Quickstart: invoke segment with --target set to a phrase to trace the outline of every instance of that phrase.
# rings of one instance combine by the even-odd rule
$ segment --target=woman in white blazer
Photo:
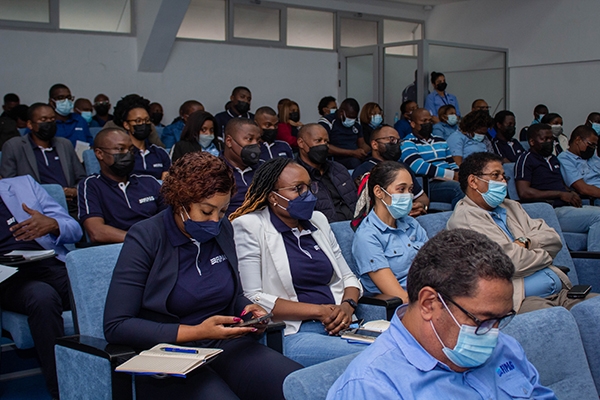
[[[363,350],[365,346],[360,344],[352,344],[335,335],[349,326],[362,289],[358,280],[349,268],[326,218],[321,212],[314,211],[316,186],[312,184],[307,171],[293,160],[286,158],[275,158],[262,165],[255,175],[242,206],[230,216],[233,226],[241,280],[245,296],[274,314],[273,319],[286,322],[283,354],[305,366]]]

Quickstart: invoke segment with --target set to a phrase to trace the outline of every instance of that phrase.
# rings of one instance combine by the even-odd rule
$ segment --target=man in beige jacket
[[[567,276],[559,269],[552,265],[553,259],[562,247],[560,236],[541,219],[531,219],[518,202],[506,199],[507,186],[501,157],[490,153],[474,153],[463,161],[459,174],[459,182],[466,195],[457,205],[447,224],[448,229],[464,228],[480,232],[499,244],[511,259],[515,267],[513,301],[515,310],[522,313],[538,309],[556,306],[572,307],[583,299],[569,299],[566,292],[573,286]]]

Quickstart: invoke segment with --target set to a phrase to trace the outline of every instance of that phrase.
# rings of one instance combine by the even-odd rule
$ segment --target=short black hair
[[[5,104],[12,102],[20,103],[20,99],[18,95],[14,93],[8,93],[6,94],[5,94],[3,99]]]
[[[493,120],[487,111],[483,110],[475,110],[477,111],[472,111],[463,117],[460,122],[460,128],[462,132],[467,133],[474,133],[478,129],[482,127],[489,128],[493,126]]]
[[[455,229],[453,230],[443,230],[426,242],[417,254],[408,272],[407,281],[407,290],[410,304],[414,304],[418,301],[419,293],[424,287],[429,286],[449,298],[468,297],[475,295],[479,279],[500,279],[511,283],[515,269],[511,260],[497,243],[480,233],[465,229]]]
[[[190,109],[194,106],[198,106],[205,107],[199,101],[195,100],[188,100],[183,103],[180,107],[179,111],[180,115],[183,114],[189,114]]]
[[[543,123],[548,124],[553,120],[557,118],[561,118],[562,119],[561,115],[560,115],[557,113],[549,113],[545,115],[540,122]]]
[[[435,81],[441,76],[446,76],[443,73],[439,72],[433,71],[430,76],[431,76],[431,83],[434,84],[435,84]]]
[[[400,107],[401,114],[402,114],[406,113],[406,109],[410,103],[416,103],[415,101],[411,100],[407,100],[403,102]]]
[[[336,98],[332,96],[324,96],[319,102],[318,107],[318,111],[319,115],[324,116],[323,109],[323,108],[327,107],[328,104],[332,102],[336,102]]]
[[[235,96],[241,91],[246,91],[250,93],[251,93],[250,89],[244,86],[238,86],[233,89],[231,96]]]
[[[29,121],[33,121],[33,116],[35,112],[39,109],[43,107],[47,107],[52,109],[52,107],[46,103],[44,103],[38,102],[31,105],[27,110],[27,115],[26,120]]]
[[[578,138],[586,139],[587,138],[593,136],[598,136],[594,129],[586,125],[578,125],[573,131],[569,140],[569,145],[571,145]]]
[[[471,108],[474,108],[477,102],[478,102],[482,101],[487,103],[484,99],[478,98],[480,99],[475,99],[472,103]]]
[[[115,132],[119,134],[128,135],[128,133],[124,130],[122,128],[116,127],[112,128],[111,127],[107,128],[104,128],[98,132],[98,133],[94,139],[93,146],[93,148],[100,148],[104,147],[105,141],[107,136],[112,133]]]
[[[245,125],[250,125],[260,129],[256,123],[253,119],[239,118],[233,118],[227,122],[224,132],[224,137],[231,136],[233,137],[239,128]]]
[[[587,117],[586,121],[586,125],[590,126],[592,121],[590,120],[593,119],[600,119],[600,113],[596,112],[591,112]]]
[[[255,116],[262,115],[260,114],[265,114],[271,116],[277,116],[277,113],[271,107],[267,106],[262,106],[255,111]]]
[[[459,168],[458,176],[461,189],[465,194],[468,186],[468,177],[471,175],[478,175],[482,173],[484,168],[489,162],[496,161],[502,163],[502,158],[494,153],[482,152],[478,152],[470,155],[464,159]]]
[[[497,113],[494,117],[494,124],[496,125],[500,124],[500,125],[504,123],[505,119],[509,116],[515,117],[514,113],[508,110],[502,110]]]
[[[149,107],[150,101],[136,94],[131,94],[122,98],[116,105],[113,112],[114,116],[114,123],[122,128],[124,122],[127,118],[127,116],[131,110],[138,108],[145,109],[150,115],[150,111]]]
[[[29,107],[24,104],[20,104],[12,108],[8,114],[9,117],[15,119],[15,120],[19,119],[23,121],[27,121],[28,117],[28,113]]]
[[[539,104],[534,107],[534,113],[538,113],[539,114],[542,110],[543,109],[548,110],[548,107],[546,105],[542,104]]]
[[[535,139],[538,135],[540,131],[545,130],[552,130],[551,126],[545,123],[537,123],[539,124],[534,124],[530,126],[527,130],[527,136],[528,140]]]
[[[348,109],[357,113],[358,114],[360,110],[360,108],[359,104],[356,99],[352,98],[347,98],[340,103],[340,108]]]
[[[66,85],[61,83],[56,83],[58,84],[54,84],[49,90],[49,98],[53,98],[52,97],[53,92],[59,89],[65,89],[70,90]]]

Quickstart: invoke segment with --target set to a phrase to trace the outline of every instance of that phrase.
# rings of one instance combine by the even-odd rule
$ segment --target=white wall
[[[588,112],[600,111],[600,93],[596,78],[600,60],[600,30],[596,28],[600,10],[600,2],[596,0],[472,0],[464,2],[436,6],[427,20],[426,33],[428,39],[509,48],[509,71],[510,109],[516,113],[518,127],[528,125],[532,119],[533,107],[540,102],[546,104],[552,112],[557,112],[563,116],[566,133],[570,134],[574,127],[584,122]]]

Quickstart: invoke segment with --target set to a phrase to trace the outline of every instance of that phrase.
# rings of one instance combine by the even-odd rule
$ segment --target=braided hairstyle
[[[251,184],[247,190],[243,204],[233,213],[229,217],[230,222],[236,218],[255,211],[264,209],[268,204],[268,196],[274,189],[276,183],[284,169],[290,164],[296,163],[293,159],[282,157],[276,157],[266,162],[258,168],[254,176]]]

